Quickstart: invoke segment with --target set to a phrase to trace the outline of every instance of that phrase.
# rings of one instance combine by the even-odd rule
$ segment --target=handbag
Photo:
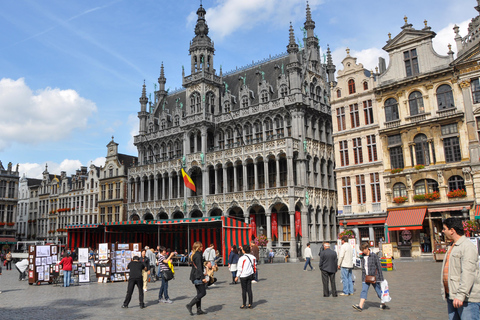
[[[163,273],[163,278],[164,276],[165,281],[169,281],[173,279],[174,277],[174,276],[173,272],[169,269],[167,270],[165,270],[161,273]]]
[[[376,282],[376,276],[370,275],[366,275],[365,278],[365,283],[375,284]]]

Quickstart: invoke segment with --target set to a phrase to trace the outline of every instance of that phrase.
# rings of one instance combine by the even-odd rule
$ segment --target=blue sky
[[[164,1],[152,0],[135,1],[119,0],[106,1],[72,0],[12,1],[2,0],[0,15],[0,140],[0,159],[5,167],[8,162],[19,163],[21,172],[30,177],[38,177],[48,162],[50,173],[58,173],[63,170],[70,174],[81,165],[103,164],[107,144],[113,135],[121,153],[137,155],[132,136],[138,128],[139,99],[144,78],[147,86],[147,92],[152,92],[163,60],[167,80],[166,87],[172,90],[181,86],[181,67],[189,65],[188,47],[193,35],[199,1],[193,0]],[[370,69],[375,67],[379,56],[388,57],[381,49],[385,44],[390,31],[393,37],[400,32],[405,14],[416,29],[422,29],[425,18],[438,36],[433,45],[439,54],[446,54],[448,42],[452,44],[455,52],[453,26],[458,23],[462,37],[466,35],[468,22],[477,14],[474,0],[371,1],[337,0],[309,0],[322,50],[329,44],[338,70],[345,55],[345,48],[349,47],[353,56]],[[305,0],[203,0],[207,13],[206,18],[216,50],[214,66],[218,71],[222,65],[223,72],[287,51],[289,22],[293,24],[296,36],[300,38],[305,16]]]

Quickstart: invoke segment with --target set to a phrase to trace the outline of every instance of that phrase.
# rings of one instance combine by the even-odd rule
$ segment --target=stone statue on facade
[[[309,206],[310,202],[309,201],[309,194],[307,189],[305,192],[305,202],[306,206]]]
[[[202,165],[203,164],[205,163],[204,159],[204,155],[202,152],[200,155]]]
[[[183,209],[185,215],[187,209],[187,205],[185,201],[183,203]]]
[[[202,207],[202,211],[205,212],[205,201],[206,200],[202,199],[202,204],[201,202]]]
[[[305,140],[303,141],[304,149],[305,154],[307,151],[307,140]]]
[[[186,165],[186,158],[184,154],[182,157],[182,167],[185,167]]]

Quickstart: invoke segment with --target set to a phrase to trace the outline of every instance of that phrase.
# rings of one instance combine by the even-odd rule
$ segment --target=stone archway
[[[172,218],[175,219],[183,219],[184,217],[184,216],[183,212],[179,211],[177,211],[173,213]]]
[[[200,210],[196,209],[198,210],[193,210],[190,215],[191,218],[198,218],[203,217],[203,213]]]

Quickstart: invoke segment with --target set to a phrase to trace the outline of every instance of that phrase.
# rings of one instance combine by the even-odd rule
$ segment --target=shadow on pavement
[[[214,312],[219,311],[223,309],[224,304],[220,304],[222,305],[217,305],[211,306],[205,309],[208,312]]]
[[[185,296],[180,296],[173,299],[173,301],[177,301],[186,299],[189,297],[187,296],[183,295]]]

